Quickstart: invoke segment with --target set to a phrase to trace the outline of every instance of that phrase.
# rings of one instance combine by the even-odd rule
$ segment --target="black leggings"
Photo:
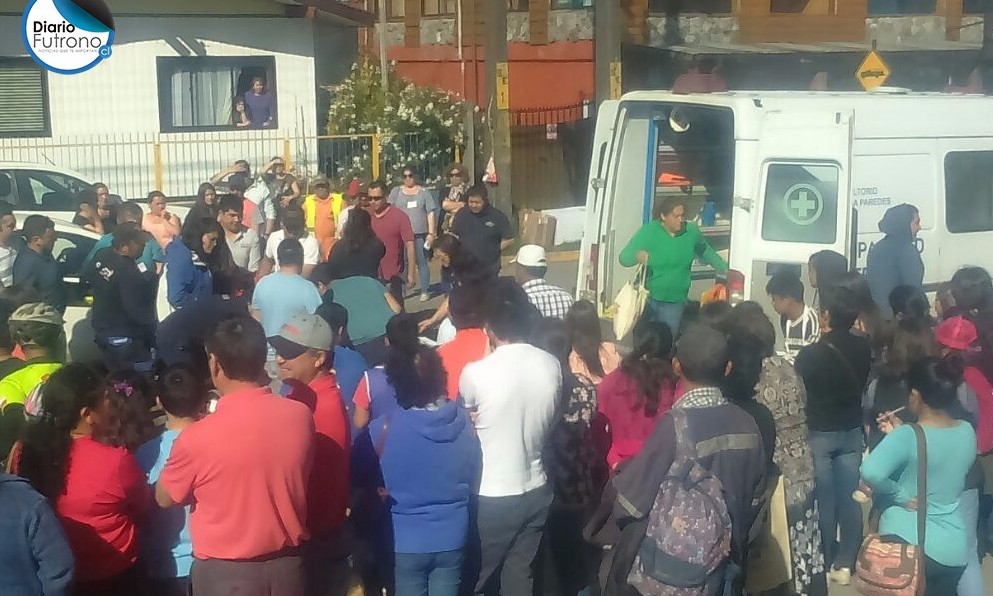
[[[925,572],[926,588],[924,596],[951,596],[956,594],[959,581],[966,567],[951,567],[940,564],[929,557],[925,556]],[[886,535],[881,538],[887,542],[909,544],[906,540],[894,535]]]

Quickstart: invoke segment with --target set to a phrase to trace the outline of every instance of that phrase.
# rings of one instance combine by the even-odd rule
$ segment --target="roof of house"
[[[372,26],[375,22],[375,15],[359,7],[356,3],[343,0],[273,0],[289,7],[300,7],[303,16],[321,16],[337,24],[345,26],[362,27]]]

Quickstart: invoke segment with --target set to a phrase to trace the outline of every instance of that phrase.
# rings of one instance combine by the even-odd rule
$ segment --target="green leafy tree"
[[[415,166],[425,183],[437,183],[454,157],[456,146],[464,147],[466,136],[463,104],[457,97],[442,90],[418,86],[400,77],[391,66],[387,72],[388,91],[383,93],[380,67],[375,57],[365,56],[353,65],[349,77],[334,89],[329,112],[327,134],[332,135],[355,135],[380,133],[381,176],[388,181],[398,180],[402,169],[409,164]],[[372,148],[367,140],[353,141],[345,138],[332,140],[332,177],[344,180],[354,175],[367,176],[371,173]]]

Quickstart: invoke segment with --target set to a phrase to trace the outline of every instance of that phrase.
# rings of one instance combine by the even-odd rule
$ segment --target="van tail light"
[[[598,289],[598,268],[599,248],[599,244],[592,244],[590,247],[588,271],[589,272],[587,276],[588,285],[587,290],[595,294]]]
[[[736,270],[729,270],[727,274],[727,285],[729,302],[733,305],[744,301],[745,293],[745,279],[744,274]]]

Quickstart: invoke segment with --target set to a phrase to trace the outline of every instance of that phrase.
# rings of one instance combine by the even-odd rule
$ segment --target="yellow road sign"
[[[496,102],[498,110],[508,110],[510,101],[509,92],[509,67],[507,62],[498,62],[496,65]]]
[[[890,69],[877,52],[873,49],[867,55],[858,68],[856,72],[856,77],[864,89],[868,91],[884,85],[891,73]]]

